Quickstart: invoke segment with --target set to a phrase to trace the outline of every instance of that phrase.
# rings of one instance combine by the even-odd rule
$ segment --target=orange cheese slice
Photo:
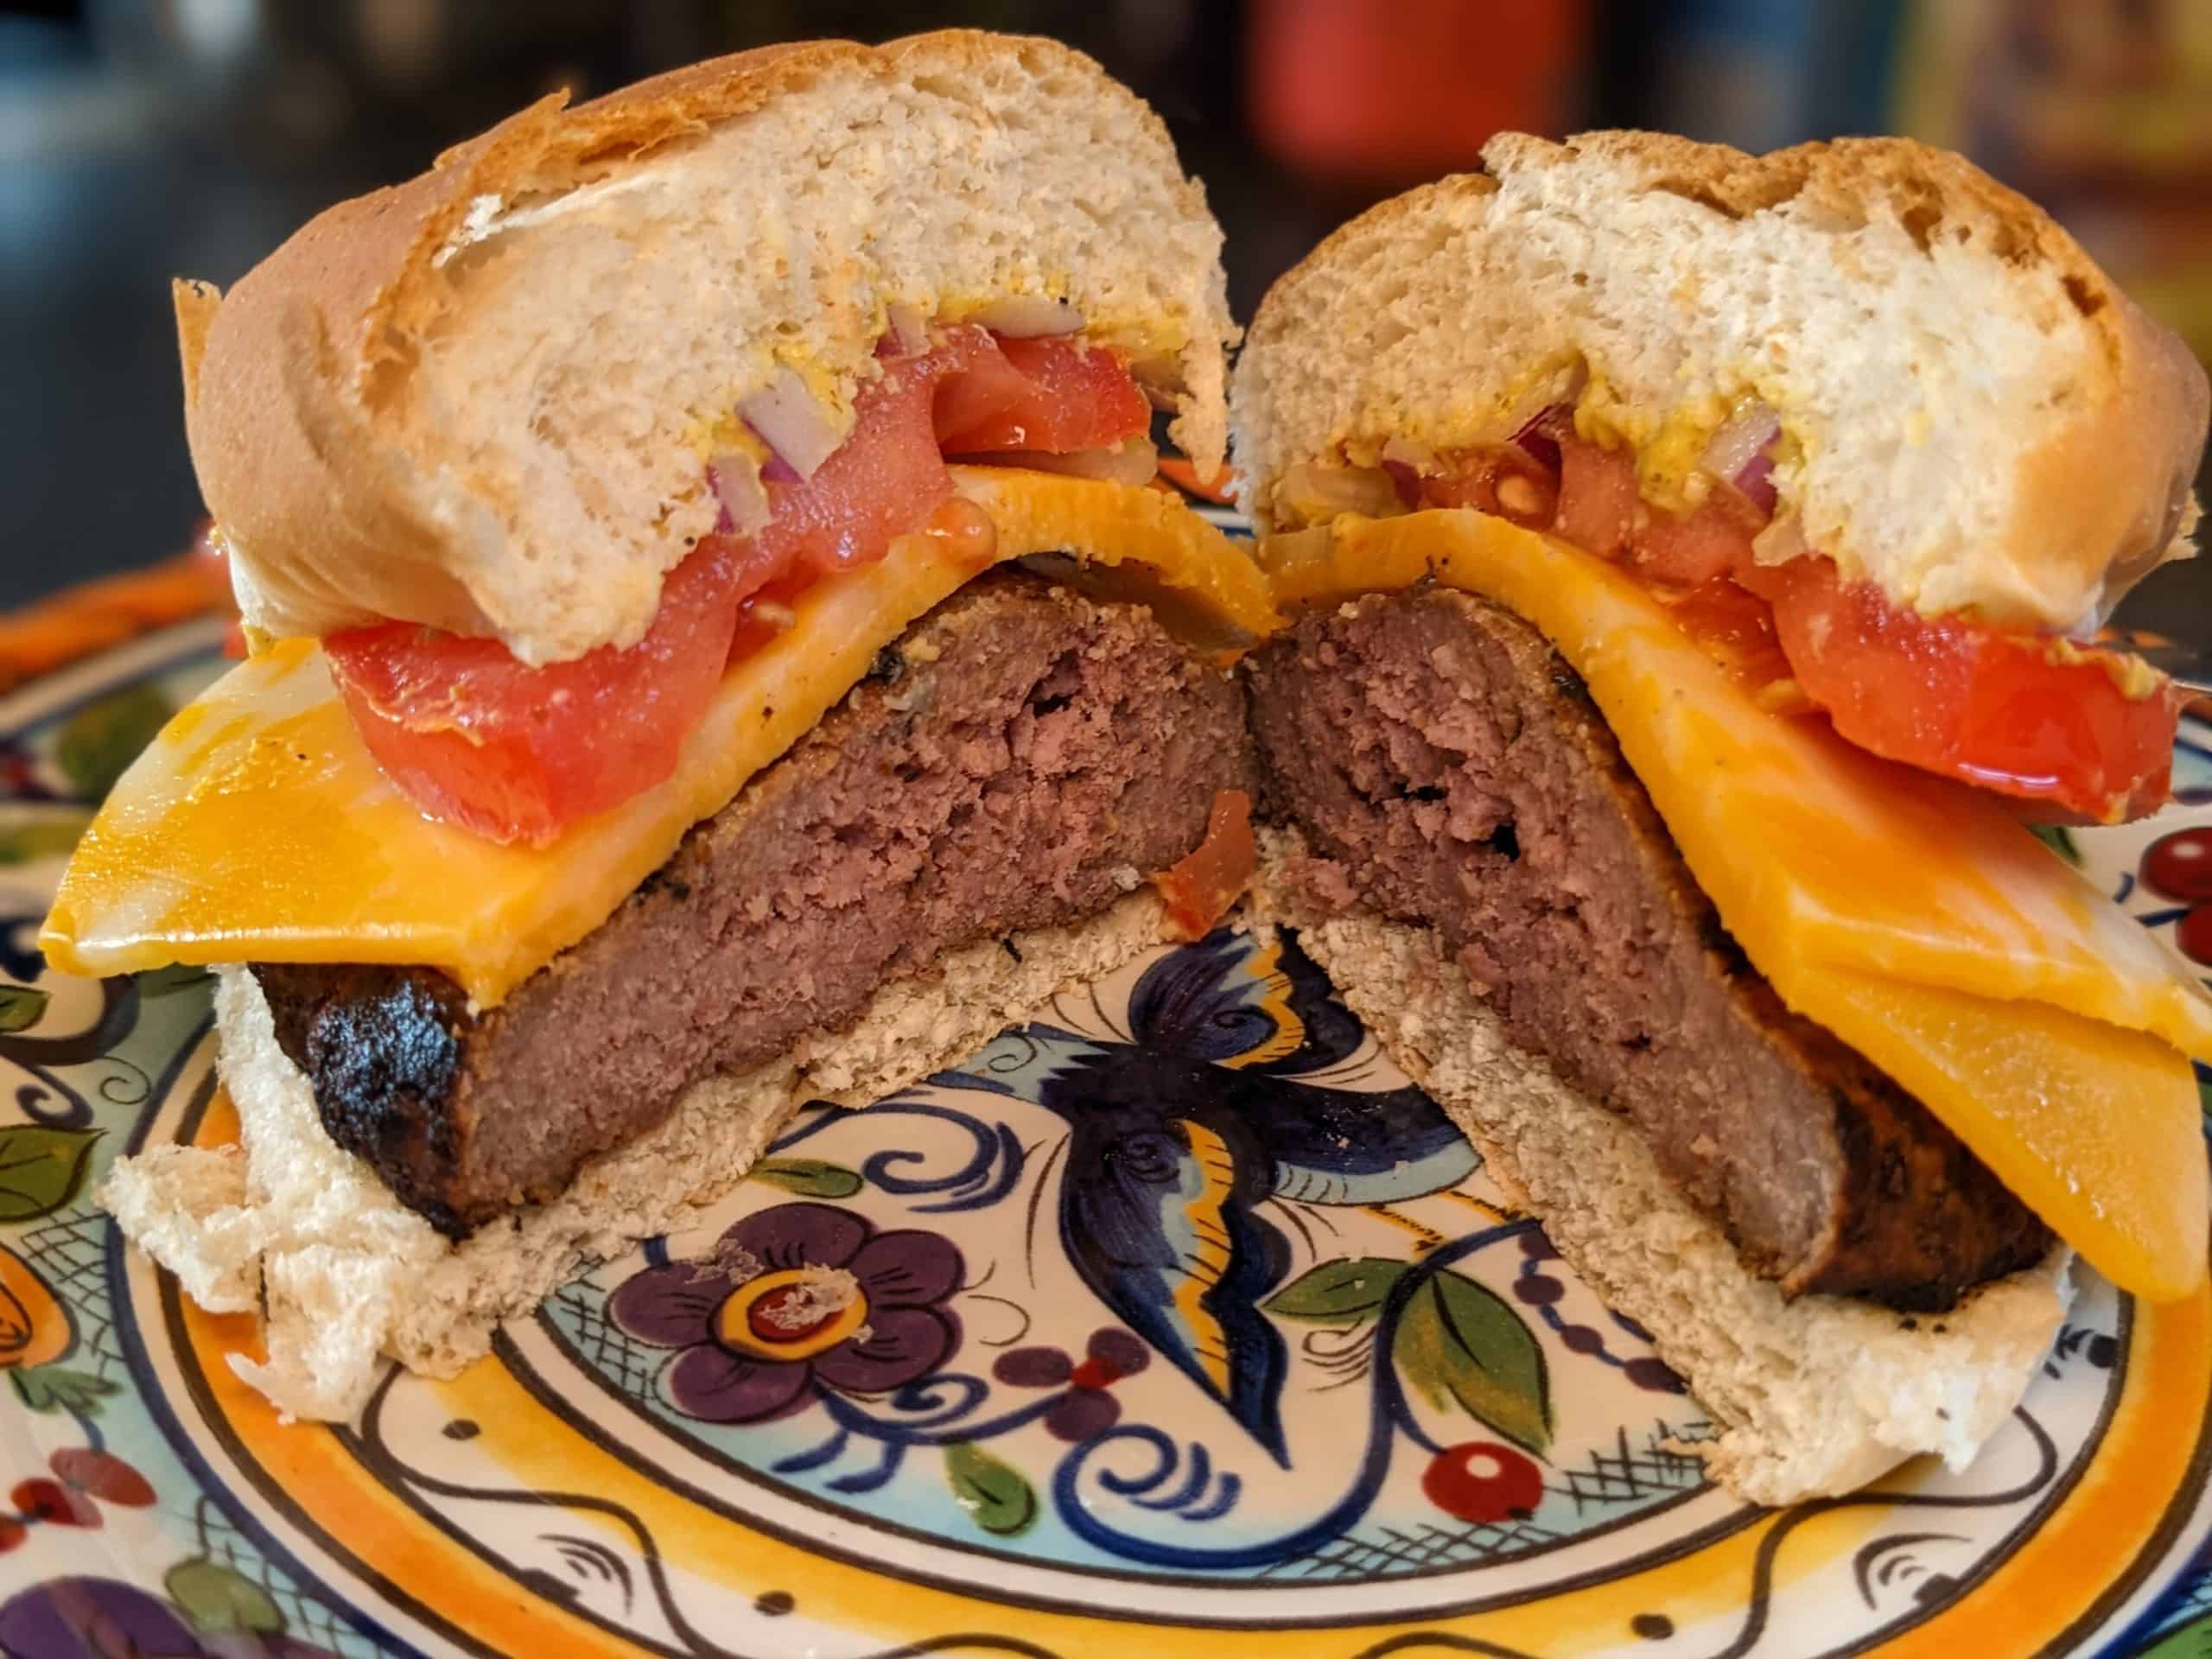
[[[1471,511],[1433,511],[1376,521],[1354,518],[1264,543],[1261,559],[1284,604],[1325,602],[1432,578],[1495,599],[1540,629],[1583,677],[1697,880],[1741,946],[1791,1007],[1842,1035],[1918,1097],[2064,1238],[2120,1287],[2158,1300],[2189,1294],[2206,1274],[2207,1181],[2197,1094],[2187,1054],[2212,1059],[2212,1001],[2169,952],[1984,796],[1869,755],[1837,738],[1824,720],[1770,713],[1675,625],[1660,601],[1619,569],[1561,543]]]
[[[795,625],[728,673],[670,779],[540,849],[502,846],[423,817],[378,769],[335,696],[321,652],[311,640],[290,640],[235,669],[174,719],[114,789],[75,852],[40,938],[50,963],[66,972],[106,976],[182,962],[286,961],[414,963],[447,970],[480,1006],[493,1005],[560,950],[596,927],[673,850],[690,825],[721,809],[749,778],[785,752],[860,680],[877,652],[980,571],[936,537],[905,537],[881,563],[819,585],[798,599]],[[956,487],[988,512],[997,531],[995,561],[1065,551],[1081,562],[1077,581],[1109,571],[1123,589],[1153,595],[1225,651],[1265,634],[1276,622],[1265,582],[1246,553],[1171,497],[1149,489],[1008,469],[956,467]]]

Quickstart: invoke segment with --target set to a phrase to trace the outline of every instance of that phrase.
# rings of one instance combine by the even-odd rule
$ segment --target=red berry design
[[[2185,902],[2212,900],[2212,829],[2196,828],[2174,832],[2160,838],[2145,851],[2140,864],[2141,879],[2145,885],[2162,895]]]
[[[1529,1457],[1499,1443],[1476,1441],[1455,1446],[1437,1455],[1423,1475],[1423,1493],[1439,1508],[1465,1522],[1491,1523],[1531,1515],[1541,1501],[1543,1491],[1541,1471]]]
[[[0,1517],[0,1554],[12,1550],[23,1542],[28,1535],[28,1529],[22,1523],[11,1517]]]
[[[146,1507],[156,1501],[154,1491],[143,1475],[125,1461],[109,1453],[87,1447],[71,1447],[55,1451],[48,1464],[54,1474],[73,1489],[112,1503],[128,1507]]]
[[[2176,927],[2175,942],[2178,949],[2192,961],[2202,965],[2212,965],[2212,904],[2201,903],[2193,906],[2180,920]]]
[[[100,1512],[91,1498],[52,1479],[35,1478],[20,1481],[11,1491],[10,1502],[21,1515],[50,1524],[97,1529],[103,1524]]]

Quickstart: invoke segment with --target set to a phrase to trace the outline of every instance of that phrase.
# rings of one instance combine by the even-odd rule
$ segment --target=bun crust
[[[1799,518],[1806,544],[1929,614],[1969,609],[2001,626],[2073,631],[2093,622],[2124,587],[2162,559],[2180,556],[2208,413],[2206,376],[2178,339],[2147,318],[2044,212],[1954,154],[1897,137],[1815,143],[1762,156],[1664,135],[1601,131],[1557,143],[1505,133],[1484,147],[1484,170],[1410,191],[1344,226],[1278,283],[1258,309],[1231,392],[1237,467],[1247,504],[1269,528],[1286,527],[1274,487],[1286,467],[1316,459],[1370,466],[1392,436],[1445,448],[1503,439],[1583,362],[1593,380],[1584,406],[1602,433],[1691,461],[1739,399],[1758,398],[1777,411],[1786,438],[1775,473],[1783,515]]]
[[[838,416],[874,366],[889,305],[957,310],[1012,294],[1069,299],[1097,338],[1172,365],[1181,388],[1177,436],[1203,469],[1217,466],[1225,443],[1224,346],[1232,340],[1216,226],[1155,114],[1084,55],[1052,41],[955,29],[872,47],[832,41],[764,48],[680,69],[577,107],[551,95],[442,156],[429,174],[328,209],[222,296],[203,283],[175,289],[191,448],[207,501],[227,537],[247,622],[272,634],[321,634],[385,616],[499,638],[532,664],[634,641],[651,620],[663,575],[717,517],[703,463],[734,441],[735,401],[790,368]]]

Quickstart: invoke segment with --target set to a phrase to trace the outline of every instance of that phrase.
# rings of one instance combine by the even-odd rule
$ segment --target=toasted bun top
[[[1647,487],[1694,464],[1713,431],[1746,399],[1763,400],[1780,416],[1777,524],[1794,520],[1806,545],[1929,614],[1968,609],[2004,626],[2075,631],[2160,559],[2186,554],[2190,483],[2206,437],[2207,378],[2178,340],[2145,317],[2042,211],[1955,155],[1907,140],[1880,138],[1808,144],[1762,156],[1662,135],[1599,131],[1559,143],[1505,133],[1484,147],[1484,174],[1453,177],[1388,201],[1339,230],[1270,291],[1254,321],[1230,395],[1240,487],[1262,523],[1281,528],[1294,515],[1274,492],[1286,467],[1313,461],[1371,466],[1393,436],[1442,449],[1503,439],[1587,370],[1582,428],[1636,445]]]
[[[1216,225],[1153,111],[1086,56],[1051,41],[948,30],[874,48],[834,41],[771,48],[699,64],[574,108],[553,95],[442,156],[429,174],[328,209],[222,296],[203,283],[176,286],[191,448],[207,503],[226,536],[246,621],[273,634],[321,633],[385,616],[501,639],[526,662],[555,661],[639,638],[652,619],[663,576],[717,518],[704,461],[734,440],[734,403],[791,370],[843,422],[894,304],[942,315],[1013,295],[1066,298],[1089,328],[1180,389],[1176,436],[1203,469],[1218,466],[1225,442],[1224,346],[1232,340]]]

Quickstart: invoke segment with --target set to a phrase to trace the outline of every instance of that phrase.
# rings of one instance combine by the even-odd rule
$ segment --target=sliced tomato
[[[1752,539],[1765,523],[1765,516],[1733,492],[1717,486],[1707,500],[1684,518],[1653,510],[1631,535],[1630,563],[1660,581],[1691,587],[1754,568]]]
[[[1658,581],[1691,588],[1752,566],[1751,540],[1765,524],[1767,515],[1734,491],[1720,486],[1688,517],[1678,517],[1642,502],[1635,462],[1626,448],[1611,449],[1568,435],[1559,440],[1561,459],[1557,523],[1560,534],[1575,544],[1608,557],[1622,558]]]
[[[575,820],[613,806],[671,774],[683,738],[702,716],[723,672],[735,623],[741,547],[726,537],[706,538],[666,579],[653,623],[639,643],[625,650],[605,646],[569,662],[530,669],[494,639],[464,638],[409,624],[385,623],[331,635],[324,643],[338,687],[373,757],[407,796],[427,811],[496,841],[543,844]]]
[[[1827,558],[1804,556],[1780,568],[1771,580],[1776,632],[1798,682],[1844,737],[1872,753],[2025,801],[2063,817],[2107,823],[2142,815],[2164,802],[2181,698],[2163,678],[2145,696],[2130,696],[2114,677],[2117,654],[2087,651],[2060,660],[2054,640],[2002,633],[1956,617],[1929,619],[1891,603],[1872,583],[1844,582]]]
[[[1442,473],[1417,480],[1420,505],[1452,508],[1471,508],[1510,520],[1529,528],[1550,529],[1557,511],[1560,487],[1555,472],[1516,446],[1510,444],[1489,446],[1451,457]],[[1394,469],[1392,474],[1403,500],[1406,493],[1401,474]]]
[[[1662,594],[1676,624],[1749,690],[1758,691],[1791,677],[1791,668],[1777,639],[1772,608],[1765,601],[1724,576],[1681,590],[1668,590]]]
[[[498,841],[543,844],[578,819],[607,809],[668,777],[729,659],[761,646],[787,626],[790,607],[813,582],[882,559],[895,538],[923,526],[954,494],[938,437],[945,409],[967,411],[963,446],[985,454],[1014,443],[1055,453],[1108,444],[1146,429],[1149,409],[1118,357],[1065,340],[1000,341],[978,327],[952,329],[922,353],[886,358],[883,375],[856,400],[853,430],[807,479],[781,467],[765,469],[771,522],[753,537],[710,537],[668,576],[652,629],[635,647],[595,651],[573,662],[527,669],[496,640],[467,639],[397,623],[336,634],[325,642],[339,687],[372,754],[407,796],[425,811]]]
[[[947,380],[935,400],[935,430],[939,447],[947,454],[980,454],[1020,449],[1059,454],[1112,445],[1149,430],[1150,405],[1121,358],[1109,350],[1061,337],[1019,340],[990,338],[994,351],[976,351],[960,374]]]
[[[1212,802],[1204,840],[1193,851],[1151,879],[1164,899],[1169,927],[1174,936],[1189,941],[1202,938],[1224,916],[1249,883],[1255,866],[1256,847],[1251,825],[1249,797],[1240,789],[1217,791]]]
[[[1561,537],[1601,557],[1617,558],[1624,551],[1639,512],[1643,511],[1634,461],[1625,449],[1611,450],[1568,436],[1560,440],[1561,463],[1556,528]]]
[[[970,360],[970,349],[951,345],[888,363],[881,378],[856,399],[853,431],[809,478],[768,479],[766,486],[772,518],[753,539],[764,587],[793,570],[823,577],[881,560],[893,540],[925,522],[932,510],[952,494],[952,485],[932,433],[931,413],[936,388]]]
[[[2114,652],[2076,652],[2059,641],[1993,631],[1964,618],[1929,619],[1893,605],[1872,584],[1842,582],[1831,559],[1808,554],[1772,567],[1757,563],[1751,545],[1769,514],[1738,492],[1719,486],[1690,516],[1677,518],[1641,500],[1633,457],[1548,427],[1560,454],[1555,533],[1586,550],[1621,562],[1663,585],[1677,621],[1739,679],[1757,689],[1777,688],[1777,709],[1824,709],[1840,734],[1874,753],[2005,795],[2023,804],[2024,817],[2111,823],[2152,810],[2167,798],[2171,756],[2181,699],[2168,683],[2123,690],[2125,659]],[[1423,480],[1426,498],[1443,505],[1452,484]],[[1478,497],[1484,479],[1466,484]]]

